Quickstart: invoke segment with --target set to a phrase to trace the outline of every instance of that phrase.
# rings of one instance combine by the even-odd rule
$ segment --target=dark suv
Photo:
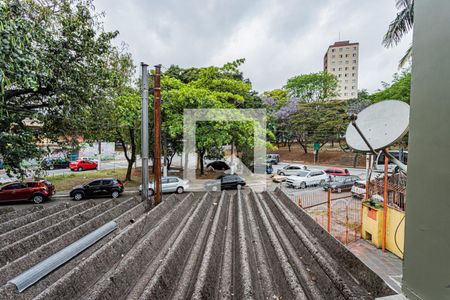
[[[86,184],[74,187],[70,192],[70,196],[73,200],[78,201],[84,198],[103,197],[108,197],[117,198],[124,191],[124,187],[121,181],[117,179],[111,178],[100,178],[92,181]]]
[[[44,158],[41,163],[41,167],[46,170],[61,169],[68,168],[70,163],[71,162],[63,158]]]
[[[205,189],[210,191],[214,191],[228,189],[237,189],[238,187],[242,187],[246,185],[246,184],[245,180],[241,177],[236,175],[222,175],[224,176],[219,176],[216,180],[208,182],[205,185]]]
[[[42,203],[45,199],[50,199],[55,192],[54,186],[50,182],[43,180],[38,181],[16,182],[10,183],[0,187],[0,202],[32,201],[37,204]]]

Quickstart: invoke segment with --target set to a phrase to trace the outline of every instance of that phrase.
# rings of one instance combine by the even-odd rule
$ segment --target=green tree
[[[290,96],[299,98],[303,101],[308,102],[330,100],[337,96],[337,86],[338,82],[336,76],[335,76],[325,71],[324,72],[314,73],[301,75],[289,78],[285,87]]]
[[[413,29],[414,17],[414,0],[396,0],[396,6],[399,11],[396,17],[390,24],[388,30],[385,35],[383,39],[383,45],[386,47],[391,47],[397,45],[401,40],[409,31]],[[401,59],[399,63],[399,67],[403,67],[411,58],[413,53],[412,45],[411,44],[404,56]]]
[[[183,130],[183,109],[188,108],[194,109],[203,108],[225,108],[225,109],[259,107],[261,100],[251,89],[251,82],[244,78],[238,67],[245,61],[241,59],[227,64],[221,67],[209,67],[197,69],[188,69],[184,70],[175,66],[170,67],[162,78],[163,96],[162,106],[164,115],[163,122],[163,129],[173,141],[178,142],[182,140]],[[228,144],[242,145],[247,128],[244,124],[237,125],[232,122],[216,122],[199,122],[196,129],[196,146],[200,164],[200,172],[204,175],[203,164],[204,157],[207,153]],[[185,76],[188,72],[189,76]]]
[[[92,0],[52,0],[44,1],[22,0],[5,0],[0,2],[0,84],[1,88],[0,103],[0,154],[3,158],[8,171],[23,172],[20,164],[22,160],[41,156],[42,150],[36,145],[40,140],[45,139],[60,143],[65,140],[74,141],[74,137],[83,135],[84,126],[82,120],[78,117],[105,98],[118,81],[115,62],[118,50],[111,45],[111,41],[117,36],[118,32],[105,32],[99,19],[94,13]],[[29,126],[30,120],[39,126]]]
[[[342,101],[332,100],[334,101],[329,101],[306,103],[299,103],[299,107],[298,111],[290,116],[289,120],[289,125],[296,133],[295,137],[300,145],[303,149],[304,153],[308,153],[308,146],[314,143],[319,143],[321,147],[331,140],[337,137],[342,137],[348,124],[347,103],[346,101]]]
[[[407,71],[400,74],[394,74],[392,82],[390,83],[382,82],[383,88],[372,94],[369,97],[374,103],[389,99],[400,100],[408,103],[410,102],[411,82],[411,73]]]

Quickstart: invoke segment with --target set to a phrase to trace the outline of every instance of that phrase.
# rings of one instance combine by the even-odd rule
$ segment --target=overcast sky
[[[323,67],[323,56],[328,46],[339,39],[360,43],[360,56],[359,89],[367,88],[371,92],[381,87],[380,81],[391,81],[393,73],[398,72],[398,62],[411,42],[411,34],[404,38],[401,44],[394,48],[386,49],[381,45],[382,38],[390,22],[396,15],[395,0],[216,0],[126,0],[95,0],[96,12],[105,11],[104,25],[106,30],[119,30],[120,34],[118,40],[127,43],[136,65],[143,61],[152,66],[159,63],[166,67],[175,64],[185,67],[198,67],[223,64],[238,58],[245,58],[246,61],[242,68],[244,75],[250,79],[254,89],[260,92],[282,87],[290,77],[300,74],[322,71]]]

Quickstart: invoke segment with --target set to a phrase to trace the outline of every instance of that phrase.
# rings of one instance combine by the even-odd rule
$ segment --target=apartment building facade
[[[359,53],[359,43],[352,43],[349,41],[338,41],[328,47],[324,57],[324,70],[336,76],[338,80],[338,95],[335,99],[342,100],[357,98],[358,90]]]

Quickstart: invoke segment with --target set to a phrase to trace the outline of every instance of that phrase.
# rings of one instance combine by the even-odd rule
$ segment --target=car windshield
[[[300,171],[295,175],[302,177],[306,177],[309,173],[310,172],[304,171]]]

